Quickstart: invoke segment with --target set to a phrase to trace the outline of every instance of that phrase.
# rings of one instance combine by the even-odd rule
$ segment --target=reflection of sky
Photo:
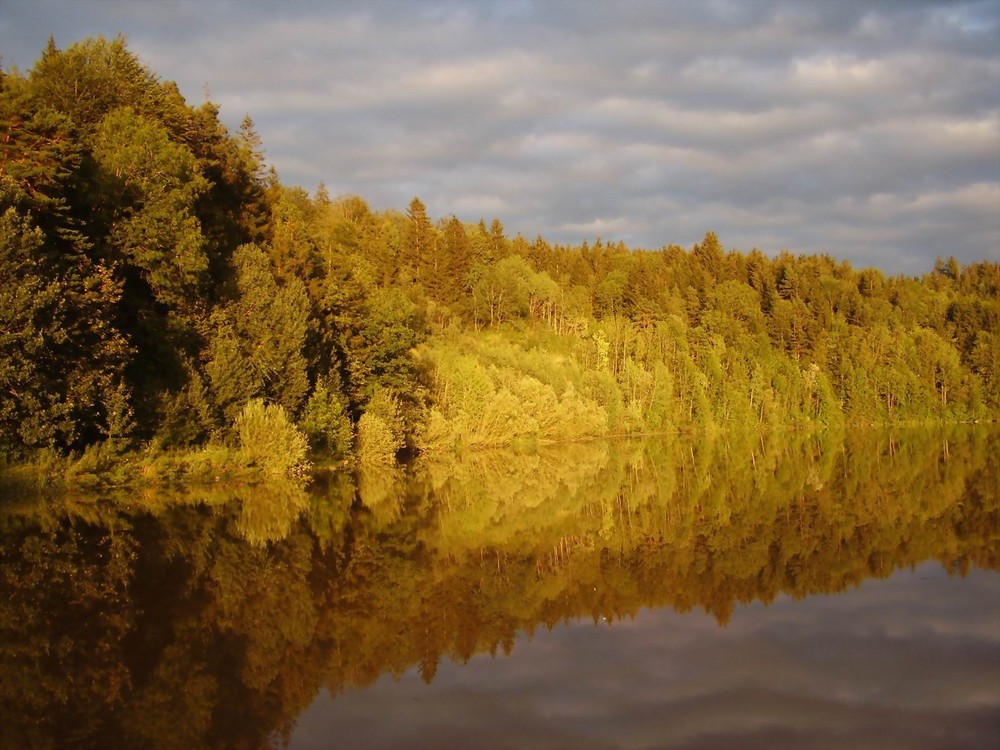
[[[678,614],[670,610],[648,611],[611,627],[584,622],[519,638],[510,657],[476,656],[465,666],[443,661],[431,686],[424,685],[414,668],[397,681],[387,675],[367,690],[346,693],[332,701],[325,691],[300,718],[290,748],[561,748],[846,748],[888,747],[994,749],[1000,747],[1000,574],[975,570],[965,579],[949,578],[937,564],[929,563],[841,595],[816,597],[797,602],[782,597],[769,606],[755,604],[736,610],[727,628],[719,628],[713,617],[700,613]]]

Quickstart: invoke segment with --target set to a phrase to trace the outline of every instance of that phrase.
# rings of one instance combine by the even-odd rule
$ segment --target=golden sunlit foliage
[[[729,251],[712,231],[688,250],[671,244],[653,251],[600,240],[569,247],[509,235],[499,219],[466,224],[454,216],[432,217],[418,197],[403,211],[373,211],[362,198],[284,186],[265,162],[263,145],[250,116],[231,134],[210,101],[195,108],[129,51],[123,39],[96,38],[59,50],[51,43],[31,71],[0,75],[0,417],[0,458],[27,462],[43,450],[88,460],[80,473],[105,484],[130,481],[124,465],[149,466],[157,452],[237,449],[237,418],[256,399],[278,406],[307,437],[317,465],[350,458],[384,464],[419,453],[547,443],[609,435],[789,426],[995,420],[1000,412],[1000,265],[941,260],[922,278],[888,277],[829,257]]]

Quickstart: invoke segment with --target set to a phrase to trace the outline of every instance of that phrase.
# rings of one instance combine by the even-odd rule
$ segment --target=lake
[[[5,497],[0,507],[0,748],[989,748],[1000,747],[1000,434],[994,425],[940,428],[618,440],[420,460],[405,468],[323,477],[307,488],[296,485],[139,490],[105,496]]]

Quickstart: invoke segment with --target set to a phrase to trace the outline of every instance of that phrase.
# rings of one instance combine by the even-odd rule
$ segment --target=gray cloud
[[[8,0],[0,11],[0,39],[6,63],[28,68],[51,32],[62,46],[88,34],[125,32],[133,49],[165,78],[175,79],[190,100],[200,101],[205,84],[231,126],[250,112],[284,181],[311,189],[322,179],[333,192],[359,193],[377,208],[402,208],[418,194],[433,215],[455,214],[468,221],[498,216],[510,231],[573,244],[596,235],[648,248],[695,242],[710,228],[739,250],[824,252],[895,273],[928,271],[935,256],[952,254],[963,261],[1000,260],[1000,3],[744,2],[565,2],[195,3],[59,2]]]

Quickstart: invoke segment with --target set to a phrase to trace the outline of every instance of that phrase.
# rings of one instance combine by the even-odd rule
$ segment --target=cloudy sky
[[[164,79],[174,79],[193,104],[211,96],[232,128],[249,112],[283,181],[312,190],[323,180],[332,194],[357,193],[377,209],[405,207],[413,196],[421,196],[433,218],[453,213],[467,222],[499,217],[509,232],[573,243],[597,237],[652,249],[671,243],[688,247],[711,228],[730,249],[827,253],[897,274],[928,271],[937,255],[1000,262],[1000,0],[960,2],[839,2],[504,0],[493,2],[252,2],[232,0],[130,0],[4,0],[0,5],[0,49],[5,67],[30,68],[51,33],[60,48],[89,35],[125,33],[131,49]]]

